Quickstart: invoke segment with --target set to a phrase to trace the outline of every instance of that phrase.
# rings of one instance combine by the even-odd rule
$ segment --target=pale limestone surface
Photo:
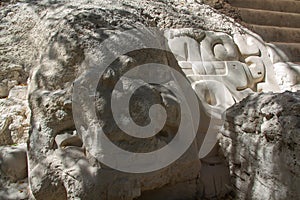
[[[27,145],[25,144],[20,144],[22,145],[7,147],[1,147],[0,152],[0,167],[5,176],[7,176],[13,181],[21,180],[27,177],[27,154],[26,156],[27,150]]]
[[[25,143],[13,146],[4,146],[6,147],[1,146],[0,149],[0,188],[1,186],[0,195],[1,199],[9,200],[22,199],[27,199],[28,197],[29,191],[27,179],[28,170],[27,163],[27,146]]]
[[[8,145],[20,143],[24,143],[27,142],[30,125],[30,111],[27,100],[27,86],[14,86],[10,91],[8,98],[0,99],[0,114],[1,112],[0,120],[1,118],[0,125],[0,145]]]

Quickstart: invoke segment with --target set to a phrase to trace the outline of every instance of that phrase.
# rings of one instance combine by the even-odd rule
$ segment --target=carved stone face
[[[232,37],[225,33],[206,31],[199,32],[192,29],[177,29],[175,30],[171,30],[166,34],[168,38],[168,44],[172,52],[177,56],[178,62],[183,71],[192,83],[199,81],[215,80],[224,84],[232,94],[232,98],[238,101],[240,100],[245,92],[249,93],[250,89],[254,92],[264,89],[270,88],[277,91],[278,87],[276,83],[270,83],[269,81],[274,79],[274,73],[272,67],[272,63],[265,46],[261,40],[255,36],[236,34]],[[258,86],[262,83],[270,86]]]
[[[179,65],[186,76],[189,80],[199,99],[203,107],[205,112],[214,122],[208,129],[202,146],[200,150],[199,157],[201,158],[205,157],[217,142],[216,136],[217,132],[223,124],[222,117],[226,109],[247,96],[252,93],[260,91],[278,91],[278,86],[275,80],[272,63],[269,57],[265,46],[261,39],[254,36],[244,35],[237,33],[232,37],[225,33],[206,31],[202,31],[191,29],[177,29],[175,30],[170,30],[165,34],[168,40],[168,46],[175,55]]]
[[[33,74],[30,93],[33,129],[29,140],[30,179],[32,192],[38,200],[46,196],[61,196],[70,198],[81,197],[86,200],[86,195],[91,199],[100,198],[113,199],[126,198],[131,199],[140,196],[142,192],[164,187],[171,183],[183,183],[194,179],[192,193],[198,185],[199,170],[205,168],[199,160],[206,157],[212,150],[216,143],[216,135],[223,122],[222,115],[227,108],[255,91],[275,91],[279,88],[276,83],[271,61],[264,43],[255,37],[236,34],[232,37],[226,34],[192,29],[180,29],[167,31],[168,46],[177,57],[171,59],[164,48],[165,39],[161,33],[156,30],[141,29],[127,32],[119,35],[115,33],[96,48],[86,49],[83,65],[66,67],[59,63],[50,74],[42,63]],[[147,112],[154,103],[164,107],[171,118],[157,135],[144,142],[141,137],[133,140],[131,136],[140,136],[132,132],[121,131],[112,115],[126,107],[116,103],[116,112],[112,112],[112,95],[117,101],[128,94],[134,94],[130,104],[134,109],[129,114],[138,125],[145,126],[153,117],[158,124],[161,120],[156,112]],[[123,73],[146,63],[162,64],[152,73],[145,72],[142,68],[142,75],[147,75],[163,80],[162,84],[143,87],[134,93],[135,89],[143,83],[127,75],[117,84]],[[178,95],[178,91],[175,82],[168,80],[172,77],[164,74],[161,65],[175,65],[177,61],[183,71],[181,83],[186,83],[191,92]],[[58,75],[51,84],[65,86],[63,89],[53,89],[51,85],[43,86],[45,77],[52,81],[52,74]],[[85,71],[72,83],[61,77],[65,77],[75,71]],[[194,139],[197,135],[198,125],[200,123],[199,134],[206,137],[199,146]],[[198,116],[203,110],[210,119],[206,121]],[[127,125],[130,118],[120,115],[119,119]],[[76,127],[76,134],[71,134],[73,120]],[[178,109],[178,105],[188,99],[183,105],[185,109]],[[160,154],[162,148],[166,148],[168,154]],[[201,101],[203,109],[199,111],[198,99]],[[133,176],[129,173],[121,173],[126,172],[141,173],[137,176]],[[44,59],[51,60],[46,50]],[[174,136],[176,132],[182,133],[179,139]],[[214,168],[221,173],[227,168]],[[121,152],[112,147],[121,147]],[[74,56],[71,50],[67,56]],[[168,166],[171,157],[174,162]],[[204,183],[206,192],[209,186]],[[173,89],[171,93],[165,89]],[[179,132],[181,125],[184,130]],[[69,105],[72,98],[72,106]]]

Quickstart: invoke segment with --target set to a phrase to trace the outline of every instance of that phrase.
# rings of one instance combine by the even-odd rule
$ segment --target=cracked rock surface
[[[228,109],[224,127],[219,135],[221,148],[229,162],[233,187],[239,199],[299,199],[300,195],[298,187],[300,183],[300,114],[300,91],[294,93],[290,92],[285,92],[279,95],[270,93],[252,95],[246,98],[241,102]]]

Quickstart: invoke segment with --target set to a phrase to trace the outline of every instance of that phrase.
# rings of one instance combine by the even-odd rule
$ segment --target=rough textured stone
[[[281,94],[258,94],[249,96],[241,102],[228,109],[225,124],[220,135],[220,144],[223,151],[230,164],[230,171],[232,178],[232,183],[238,199],[300,199],[300,193],[298,187],[300,183],[300,165],[299,161],[300,151],[299,145],[300,139],[299,113],[300,109],[300,92],[285,92]]]
[[[0,152],[0,165],[1,171],[13,181],[15,181],[23,179],[28,176],[27,175],[27,158],[26,151],[27,153],[27,148],[26,144],[24,144],[14,147],[1,147]]]
[[[22,180],[18,181],[15,183],[1,184],[1,188],[0,193],[1,198],[7,200],[25,199],[28,199],[30,189],[29,188],[28,184],[27,179]]]
[[[29,191],[27,179],[28,172],[27,163],[27,144],[21,144],[16,146],[10,146],[0,147],[0,199],[10,200],[21,199],[28,199]]]
[[[30,7],[20,4],[16,4],[14,5],[9,5],[3,9],[0,10],[0,25],[1,29],[0,44],[0,60],[1,64],[0,79],[0,98],[7,97],[11,88],[16,85],[22,84],[26,84],[29,75],[29,71],[33,65],[33,61],[35,53],[35,48],[32,44],[30,39],[31,35],[30,30],[33,28],[37,21],[36,15],[32,15],[34,11]]]
[[[11,93],[10,97],[5,99],[0,99],[0,115],[1,113],[0,120],[0,145],[8,145],[27,142],[30,125],[30,112],[26,98],[26,94],[24,98],[23,93],[25,92],[21,91],[16,94]]]

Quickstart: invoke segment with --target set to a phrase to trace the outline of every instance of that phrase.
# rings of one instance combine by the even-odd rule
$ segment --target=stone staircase
[[[290,61],[300,64],[300,0],[227,0],[231,5],[239,10],[242,20],[248,28],[257,33],[267,42],[272,43],[282,50],[288,56]]]

